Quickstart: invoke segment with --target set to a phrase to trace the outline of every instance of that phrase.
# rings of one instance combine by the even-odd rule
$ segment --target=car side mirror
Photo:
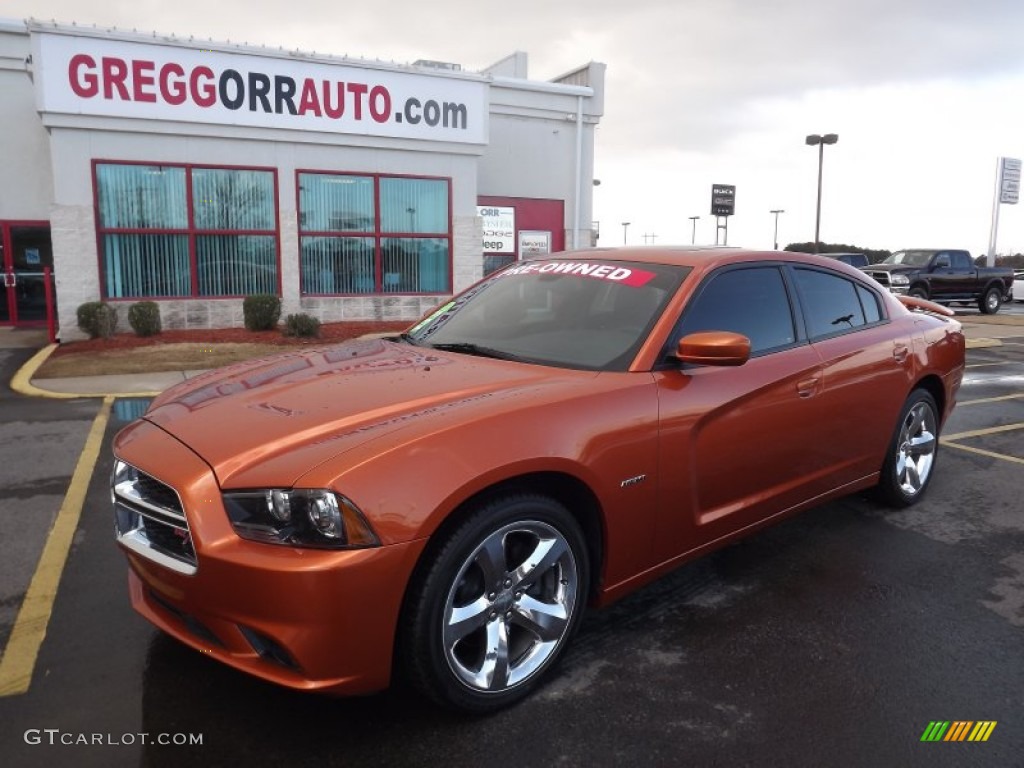
[[[745,336],[737,333],[724,331],[707,331],[689,334],[680,339],[677,346],[676,356],[682,363],[717,366],[741,366],[749,360],[751,349],[751,341]]]

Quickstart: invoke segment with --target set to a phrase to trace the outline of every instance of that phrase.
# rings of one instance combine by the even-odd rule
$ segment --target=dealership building
[[[283,314],[305,312],[321,320],[413,320],[494,269],[527,255],[593,245],[592,202],[595,129],[603,113],[605,65],[591,62],[549,82],[527,79],[527,54],[518,52],[477,73],[436,60],[403,64],[46,22],[0,20],[0,168],[0,233],[2,237],[0,325],[18,327],[46,322],[45,274],[51,277],[61,340],[81,338],[75,311],[84,301],[108,301],[118,307],[124,330],[128,307],[140,300],[156,300],[164,327],[197,329],[241,326],[243,297],[264,292],[281,296]]]

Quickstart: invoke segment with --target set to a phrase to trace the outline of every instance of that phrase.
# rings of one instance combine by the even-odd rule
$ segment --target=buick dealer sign
[[[736,189],[735,185],[714,184],[712,189],[711,214],[715,216],[729,216],[734,214],[735,204],[735,193]]]

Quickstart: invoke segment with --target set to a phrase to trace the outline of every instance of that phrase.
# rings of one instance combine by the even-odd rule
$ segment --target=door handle
[[[12,272],[4,272],[4,288],[12,288],[16,286],[16,274]]]
[[[798,382],[796,387],[799,397],[804,398],[808,398],[816,394],[820,383],[820,376],[815,376],[799,382]]]
[[[903,344],[898,344],[894,347],[893,356],[896,361],[901,364],[905,362],[909,355],[909,348]]]

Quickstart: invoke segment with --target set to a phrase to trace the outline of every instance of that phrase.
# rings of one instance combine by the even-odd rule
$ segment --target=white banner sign
[[[519,255],[520,259],[547,254],[551,252],[551,231],[542,231],[522,230],[519,234]]]
[[[34,59],[40,109],[44,112],[221,124],[479,144],[487,143],[488,85],[479,79],[421,74],[162,44],[131,42],[62,34],[35,33]]]
[[[477,206],[477,214],[483,218],[483,252],[487,254],[497,253],[515,255],[515,207]]]
[[[1022,164],[1020,159],[1002,157],[1001,160],[1000,183],[1000,203],[1011,204],[1018,204]]]

